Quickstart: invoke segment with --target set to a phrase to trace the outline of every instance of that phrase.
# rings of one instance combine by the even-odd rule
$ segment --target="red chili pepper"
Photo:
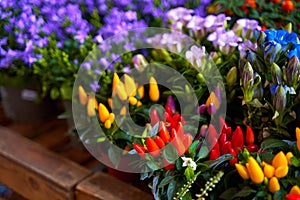
[[[157,144],[159,148],[164,148],[165,147],[165,143],[162,139],[161,137],[157,136],[156,136],[154,140],[156,144]]]
[[[164,115],[164,121],[167,122],[171,123],[172,122],[172,118],[168,112],[165,112]]]
[[[254,143],[254,134],[252,128],[249,126],[247,126],[246,133],[246,143],[247,145],[250,144]]]
[[[186,150],[187,152],[188,150],[188,149],[192,143],[193,141],[193,136],[189,133],[188,133],[184,134],[184,136],[183,143]]]
[[[218,158],[219,156],[220,158],[220,147],[218,142],[216,138],[215,141],[212,143],[210,144],[214,144],[214,146],[211,151],[210,154],[210,160],[214,160]]]
[[[173,114],[172,108],[168,105],[166,105],[165,108],[165,112],[167,112],[171,117]]]
[[[153,109],[150,114],[150,118],[151,126],[153,126],[160,121],[158,113],[156,109]]]
[[[234,166],[238,161],[239,160],[235,157],[236,158],[231,159],[229,162],[231,166]]]
[[[147,150],[145,147],[137,143],[133,143],[132,145],[135,150],[139,153],[142,158],[145,158],[145,153]]]
[[[257,152],[260,148],[258,145],[254,144],[248,144],[246,147],[246,149],[250,152]]]
[[[238,149],[239,149],[243,150],[244,146],[244,136],[242,131],[240,127],[238,125],[235,131],[234,131],[232,135],[231,140],[232,147],[236,153],[237,155],[238,153]]]
[[[219,157],[218,152],[214,149],[212,149],[210,153],[210,158],[208,159],[213,160],[214,160],[218,158]]]
[[[229,153],[229,151],[232,147],[231,142],[230,141],[226,141],[222,147],[221,148],[221,154],[223,155]]]
[[[184,130],[183,126],[181,122],[178,122],[177,125],[176,129],[178,137],[180,137],[183,141],[184,137]]]
[[[238,160],[237,157],[236,159],[237,154],[233,148],[230,148],[229,151],[230,154],[234,156],[234,158],[229,161],[230,165],[232,166],[236,164]]]
[[[230,148],[229,151],[230,154],[234,156],[238,156],[237,155],[236,151],[232,148]]]
[[[159,150],[160,150],[158,146],[154,140],[150,137],[149,137],[147,138],[146,139],[146,145],[148,150],[151,155],[155,157],[159,156],[160,152]]]
[[[173,115],[173,121],[177,124],[180,120],[180,115],[181,114],[177,113]]]
[[[170,163],[164,159],[164,166],[165,170],[169,170],[175,168],[175,165]]]
[[[223,146],[227,140],[227,135],[225,133],[221,133],[221,134],[218,141],[219,141],[219,145],[222,150]]]
[[[170,141],[170,135],[166,127],[164,122],[161,121],[160,124],[159,135],[160,137],[165,143]]]
[[[286,196],[286,200],[300,200],[300,194],[287,194]]]
[[[221,129],[222,130],[224,129],[222,128],[226,125],[227,125],[224,118],[221,116],[219,118],[219,122]]]
[[[178,155],[178,156],[182,156],[185,152],[186,150],[184,145],[181,139],[178,135],[175,129],[171,129],[171,133],[172,141],[171,140],[172,145],[176,148]]]
[[[213,145],[216,139],[217,139],[217,134],[218,136],[217,132],[215,128],[211,123],[208,128],[208,133],[206,134],[208,134],[207,138],[208,136],[208,141],[210,145]]]

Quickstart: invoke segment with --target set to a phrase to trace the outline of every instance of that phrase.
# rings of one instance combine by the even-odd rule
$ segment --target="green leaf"
[[[235,187],[231,187],[233,188],[230,188],[223,192],[219,197],[221,199],[229,200],[232,199],[233,196],[240,191],[240,189]]]
[[[246,199],[246,197],[247,197],[253,193],[256,193],[256,191],[251,188],[247,186],[243,187],[245,188],[241,188],[243,189],[241,190],[232,197],[233,199],[235,198],[239,198]]]
[[[182,200],[192,200],[192,196],[191,192],[187,192],[182,198]]]
[[[159,166],[154,162],[150,160],[151,161],[147,161],[147,165],[150,169],[154,170],[158,170],[159,168]]]
[[[285,147],[283,148],[288,148],[288,147],[287,143],[283,142],[282,140],[270,138],[271,139],[268,139],[264,140],[261,144],[261,148],[263,149],[276,148],[280,148]]]
[[[293,166],[294,165],[296,167],[300,167],[300,160],[294,156],[295,157],[293,157],[290,159]]]
[[[167,194],[168,200],[173,200],[173,198],[175,195],[176,183],[177,183],[175,180],[173,181],[169,184],[167,191]]]
[[[162,180],[158,186],[158,188],[163,188],[164,187],[173,181],[175,177],[173,176],[168,176],[163,179]]]
[[[159,124],[160,123],[156,123],[152,128],[150,132],[149,130],[149,133],[148,133],[150,137],[156,136],[158,132]]]
[[[188,182],[194,175],[194,171],[191,167],[187,167],[185,170],[184,174]]]
[[[198,156],[199,159],[202,159],[207,157],[209,153],[209,151],[208,147],[204,146],[202,146],[197,156]]]
[[[50,95],[51,99],[57,99],[58,98],[60,94],[58,89],[56,88],[52,88],[50,91]]]
[[[61,95],[63,99],[70,100],[72,99],[72,91],[73,91],[72,87],[66,86],[62,86],[60,89]]]
[[[166,146],[163,151],[164,157],[165,158],[167,162],[171,163],[175,163],[175,162],[178,158],[178,156],[176,148],[174,147],[170,144],[166,145]]]
[[[195,155],[193,154],[195,154],[198,147],[200,143],[200,142],[201,141],[197,140],[193,142],[190,146],[188,150],[189,154]]]

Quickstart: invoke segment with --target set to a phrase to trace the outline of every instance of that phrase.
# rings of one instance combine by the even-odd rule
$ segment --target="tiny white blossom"
[[[195,171],[197,166],[195,162],[190,158],[182,157],[183,162],[184,161],[182,166],[184,167],[188,167],[186,166],[190,167]]]

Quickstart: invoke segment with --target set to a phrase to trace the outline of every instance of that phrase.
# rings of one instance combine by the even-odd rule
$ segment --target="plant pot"
[[[4,113],[6,117],[14,122],[21,123],[31,123],[40,122],[53,115],[56,114],[55,110],[55,103],[49,98],[45,98],[38,102],[38,94],[36,90],[30,88],[20,89],[8,86],[6,87],[0,86],[0,90],[2,98],[2,102]]]

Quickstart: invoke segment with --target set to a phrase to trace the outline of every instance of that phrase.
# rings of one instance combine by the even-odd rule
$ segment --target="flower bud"
[[[147,60],[145,58],[142,54],[138,54],[136,55],[132,58],[132,62],[134,63],[135,68],[139,71],[143,71],[144,69],[148,64]]]
[[[286,92],[283,86],[279,85],[281,86],[277,86],[274,99],[273,102],[273,104],[277,111],[279,112],[283,111],[286,105]]]
[[[269,41],[265,43],[264,52],[264,60],[271,64],[274,62],[276,62],[278,60],[280,52],[281,52],[281,45],[278,43],[274,41]]]
[[[205,112],[207,108],[208,107],[204,104],[200,105],[198,108],[198,112],[200,115],[205,113]]]
[[[287,67],[286,75],[287,77],[287,81],[289,86],[292,86],[297,83],[299,79],[300,65],[299,60],[297,56],[293,56],[289,61]]]
[[[260,31],[259,33],[258,42],[257,40],[258,45],[258,49],[257,47],[258,52],[262,52],[263,46],[265,42],[266,38],[266,34],[262,31]]]
[[[281,84],[282,80],[282,72],[279,66],[275,63],[273,63],[271,67],[272,82],[275,84]]]
[[[226,79],[226,81],[229,87],[232,88],[235,83],[236,83],[237,79],[237,69],[235,66],[231,68],[227,74]]]
[[[243,88],[247,89],[248,88],[252,86],[253,86],[254,80],[254,72],[252,66],[249,62],[247,62],[244,67],[244,69],[242,73],[242,84]]]
[[[175,103],[173,97],[174,96],[169,95],[171,96],[168,96],[166,104],[167,107],[168,105],[171,109],[174,114],[176,110],[176,108]]]
[[[217,110],[215,105],[213,104],[215,103],[210,103],[207,108],[207,112],[211,115],[215,114]]]

